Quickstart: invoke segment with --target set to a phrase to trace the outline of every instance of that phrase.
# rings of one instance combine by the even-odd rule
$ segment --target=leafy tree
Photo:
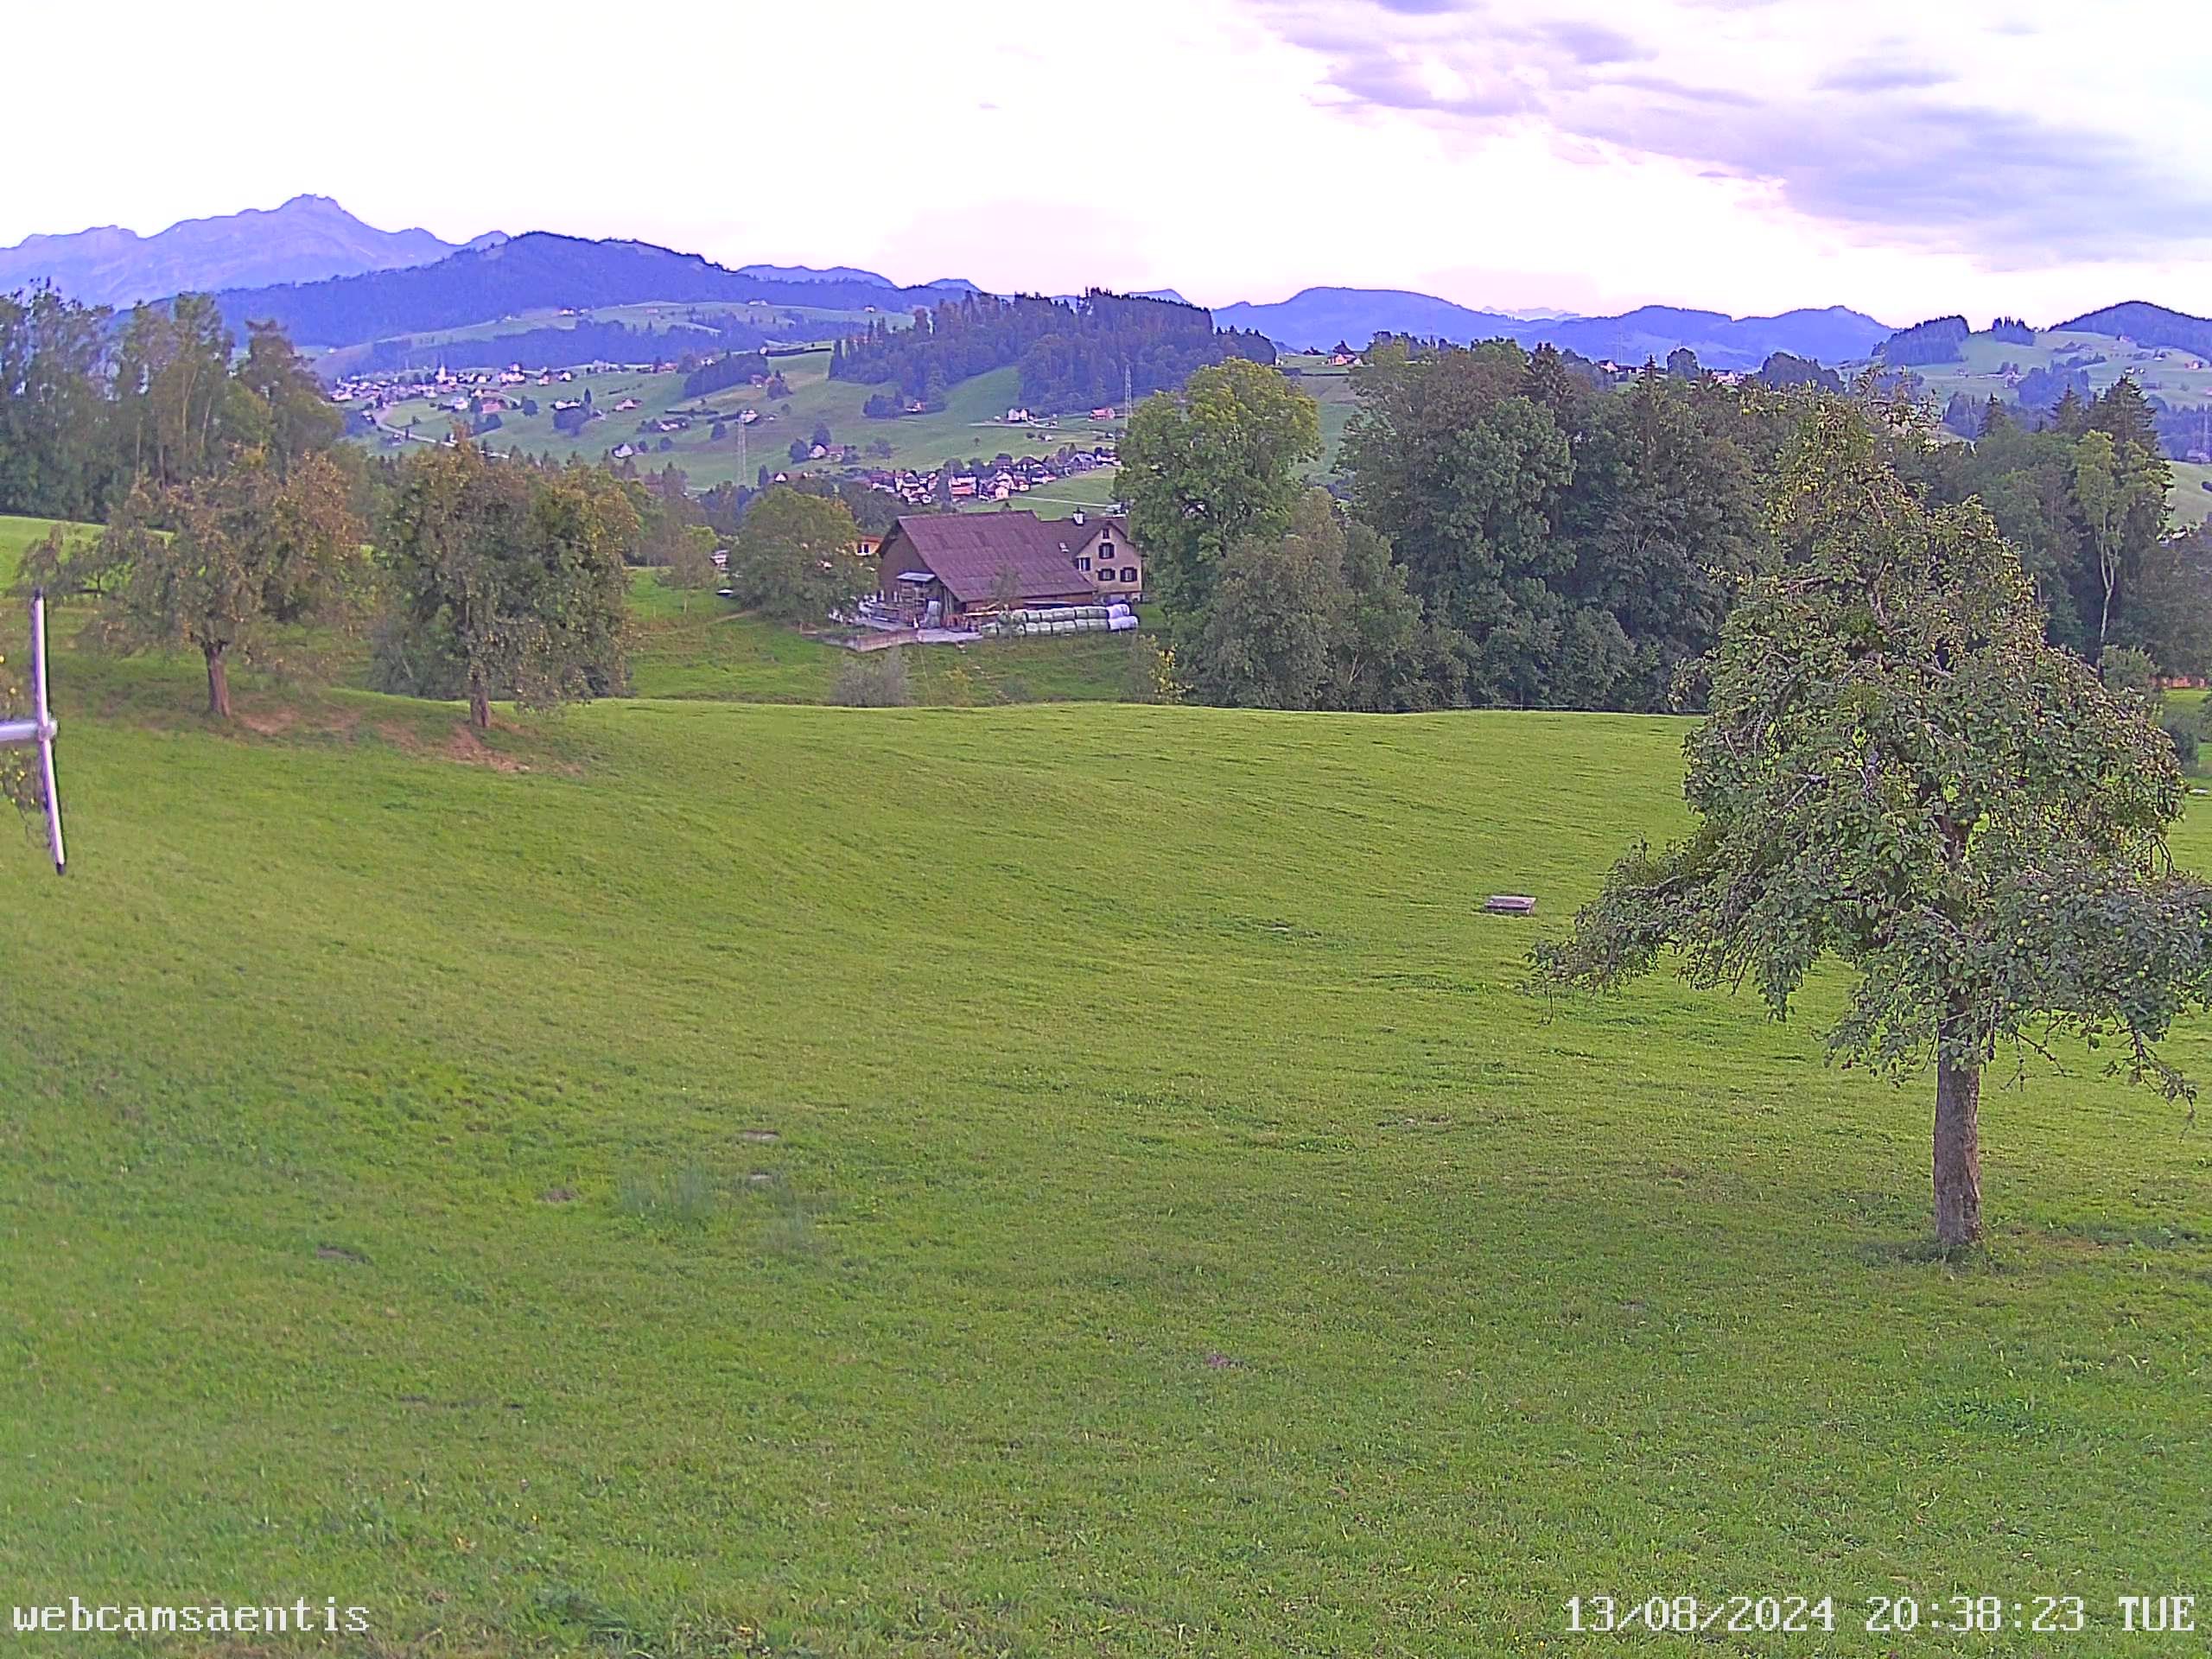
[[[688,611],[688,593],[714,586],[719,575],[712,560],[716,539],[713,531],[701,524],[679,525],[665,548],[657,580],[664,586],[687,595],[683,607]]]
[[[327,455],[305,454],[283,474],[257,450],[213,477],[162,489],[144,484],[131,493],[98,540],[66,544],[56,536],[25,562],[22,580],[55,593],[91,597],[95,613],[84,638],[97,646],[125,654],[188,645],[202,653],[206,669],[209,715],[227,719],[232,712],[228,670],[234,662],[275,662],[284,625],[349,626],[367,575],[364,526],[353,507],[349,481]]]
[[[48,285],[13,295],[0,294],[0,511],[80,520],[99,517],[114,467],[104,447],[108,411],[101,382],[105,309],[75,305]]]
[[[1779,1018],[1818,959],[1833,953],[1859,970],[1845,1014],[1827,1038],[1831,1055],[1896,1073],[1934,1058],[1933,1185],[1937,1236],[1948,1247],[1973,1242],[1982,1227],[1978,1124],[1981,1079],[2001,1043],[2044,1053],[2053,1035],[2119,1039],[2123,1072],[2180,1096],[2190,1087],[2152,1046],[2183,1009],[2212,1006],[2212,887],[2173,869],[2162,837],[2183,804],[2174,752],[2134,700],[2104,687],[2079,659],[2050,644],[2018,563],[1978,505],[1928,507],[1878,460],[1873,438],[1854,412],[1830,408],[1812,420],[1780,486],[1777,518],[1784,568],[1757,581],[1727,620],[1714,671],[1712,715],[1688,741],[1687,798],[1700,823],[1688,838],[1656,855],[1641,847],[1621,861],[1566,938],[1537,947],[1538,979],[1560,986],[1615,987],[1674,953],[1683,976],[1703,988],[1751,983]]]
[[[2099,587],[2096,648],[2101,658],[2110,635],[2116,593],[2139,567],[2148,543],[2155,541],[2164,514],[2169,474],[2151,453],[2132,444],[2119,448],[2107,432],[2093,429],[2084,433],[2075,444],[2073,486],[2075,503],[2084,524]]]
[[[640,528],[629,491],[602,470],[575,465],[548,474],[493,461],[464,442],[408,457],[380,543],[389,562],[397,606],[397,644],[435,680],[450,676],[467,701],[471,725],[487,730],[493,696],[508,694],[534,708],[621,690],[626,677],[627,561]]]
[[[134,308],[116,346],[114,391],[119,457],[127,477],[149,479],[156,487],[166,487],[207,474],[218,466],[242,415],[232,397],[247,390],[234,386],[228,374],[234,340],[211,297],[188,293],[162,306],[142,304]]]
[[[1131,537],[1150,555],[1152,576],[1179,640],[1191,639],[1203,625],[1221,561],[1240,540],[1281,537],[1302,493],[1298,469],[1320,454],[1319,410],[1316,401],[1272,369],[1238,358],[1192,373],[1179,397],[1154,397],[1138,406],[1121,445],[1117,492],[1128,505]]]
[[[1527,358],[1511,341],[1495,341],[1471,350],[1410,351],[1401,342],[1380,344],[1352,377],[1362,405],[1348,424],[1343,460],[1357,516],[1388,537],[1430,617],[1456,635],[1477,701],[1510,703],[1546,702],[1557,672],[1550,661],[1566,601],[1555,584],[1573,566],[1573,544],[1556,532],[1574,466],[1571,441],[1548,408],[1527,397]]]
[[[1206,701],[1232,706],[1292,709],[1318,707],[1329,683],[1332,647],[1345,623],[1346,596],[1340,567],[1341,534],[1328,536],[1332,513],[1326,504],[1312,508],[1310,495],[1298,508],[1290,533],[1282,537],[1249,536],[1234,545],[1221,562],[1214,592],[1188,659],[1194,690]]]
[[[238,412],[242,438],[264,448],[271,464],[282,474],[303,456],[331,450],[344,434],[344,416],[329,401],[311,368],[276,324],[250,321],[247,352],[234,369],[234,383],[251,397]]]
[[[2166,675],[2202,679],[2212,676],[2212,536],[2202,527],[2187,534],[2159,540],[2147,555],[2133,590],[2139,625],[2135,631],[2152,658]]]
[[[1428,706],[1440,651],[1384,539],[1367,526],[1347,519],[1326,492],[1311,488],[1301,494],[1283,536],[1248,536],[1222,560],[1211,605],[1184,657],[1192,690],[1209,702],[1231,706],[1383,711]]]
[[[817,623],[874,586],[875,569],[858,550],[858,530],[850,511],[838,499],[777,485],[749,505],[732,551],[732,583],[740,603],[772,618],[793,624]]]
[[[1758,383],[1771,389],[1783,390],[1799,385],[1808,385],[1838,394],[1844,390],[1841,378],[1836,370],[1826,366],[1815,360],[1783,351],[1770,352],[1755,377]]]

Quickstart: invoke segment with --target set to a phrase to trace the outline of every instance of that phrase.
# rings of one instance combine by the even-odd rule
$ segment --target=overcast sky
[[[149,233],[177,220],[323,193],[378,226],[422,226],[455,241],[490,228],[639,238],[734,263],[855,264],[906,282],[963,275],[995,290],[1173,286],[1199,302],[1278,299],[1311,283],[1414,288],[1473,305],[1608,311],[1652,301],[1748,313],[1844,302],[1897,323],[1951,310],[2039,322],[2128,296],[2212,312],[2212,38],[2199,0],[1104,0],[939,8],[897,0],[651,0],[641,5],[467,0],[399,9],[211,0],[154,4],[22,7],[10,21],[11,111],[20,154],[0,194],[0,241],[112,222]]]

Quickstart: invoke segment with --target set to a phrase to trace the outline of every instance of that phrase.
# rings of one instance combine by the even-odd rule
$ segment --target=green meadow
[[[491,448],[597,459],[624,442],[641,446],[638,466],[652,471],[673,463],[696,489],[726,481],[753,482],[760,467],[794,474],[846,470],[820,462],[792,463],[787,452],[791,441],[810,439],[817,423],[828,425],[835,442],[859,447],[861,466],[922,468],[955,459],[1049,454],[1069,444],[1083,445],[1118,433],[1123,423],[1065,416],[1052,424],[1006,424],[1002,417],[1019,400],[1018,372],[1010,366],[971,378],[952,388],[941,411],[888,420],[868,419],[861,411],[865,400],[883,388],[828,378],[829,352],[825,349],[774,359],[791,395],[772,399],[764,387],[733,387],[696,399],[683,393],[682,374],[613,370],[575,376],[569,384],[505,389],[538,402],[537,416],[505,413],[501,428],[485,437]],[[710,421],[671,435],[639,432],[640,423],[703,404],[727,416],[725,438],[716,442]],[[587,387],[606,418],[589,423],[579,437],[558,434],[552,428],[553,400],[582,397]],[[422,436],[443,436],[454,416],[416,399],[384,411],[386,425],[404,429],[412,417]],[[738,425],[738,416],[749,409],[761,416],[750,427]],[[867,454],[879,439],[892,445],[888,457]],[[618,414],[616,404],[634,397],[640,406]]]
[[[55,656],[72,874],[56,880],[30,837],[0,836],[0,1576],[12,1600],[358,1604],[376,1655],[1461,1655],[1675,1650],[1653,1638],[1569,1637],[1570,1597],[1832,1595],[1834,1633],[1705,1635],[1705,1654],[2198,1654],[2202,1638],[2118,1635],[2117,1595],[2205,1592],[2212,1427],[2212,1147],[2183,1109],[2118,1085],[2084,1054],[1985,1101],[1987,1249],[1948,1262],[1925,1249],[1929,1095],[1821,1065],[1834,979],[1790,1025],[1662,980],[1616,1001],[1549,1005],[1520,988],[1527,945],[1588,895],[1624,844],[1680,830],[1679,721],[1576,714],[1361,717],[1072,703],[862,711],[724,700],[740,686],[818,671],[798,648],[720,683],[696,600],[630,699],[463,734],[457,707],[243,680],[232,728],[200,717],[195,664]],[[1866,1632],[1871,1597],[2082,1596],[2093,1629],[2076,1637]],[[1535,921],[1482,914],[1494,891],[1537,894]],[[2202,820],[2180,827],[2177,856],[2212,864]],[[2212,1046],[2197,1026],[2171,1052],[2202,1076]],[[257,1637],[238,1652],[329,1650]]]

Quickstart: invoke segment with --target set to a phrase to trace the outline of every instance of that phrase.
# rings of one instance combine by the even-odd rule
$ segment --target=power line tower
[[[67,872],[52,742],[59,729],[49,708],[46,655],[45,605],[42,590],[34,590],[29,604],[32,714],[29,718],[0,719],[0,746],[35,747],[40,793],[45,809],[49,850],[57,874]]]

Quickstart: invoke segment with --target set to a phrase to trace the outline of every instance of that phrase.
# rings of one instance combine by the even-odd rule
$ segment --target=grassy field
[[[830,700],[840,673],[856,658],[837,644],[741,612],[710,594],[685,595],[660,585],[654,572],[633,572],[632,607],[638,638],[632,660],[632,690],[643,697],[817,704]],[[905,652],[911,694],[918,706],[976,707],[1027,702],[1117,700],[1123,695],[1132,647],[1128,636],[1094,634],[1058,639],[983,640],[967,646],[933,645]]]
[[[55,665],[73,873],[56,881],[30,842],[1,844],[0,1210],[0,1573],[15,1600],[323,1601],[368,1608],[379,1652],[810,1655],[1513,1654],[1598,1649],[1563,1633],[1569,1596],[1795,1592],[1836,1597],[1834,1636],[1706,1638],[1725,1654],[2201,1653],[2201,1638],[1868,1635],[1867,1597],[2082,1594],[2105,1633],[2122,1592],[2203,1592],[2212,1312],[2212,1146],[2174,1109],[2078,1065],[1986,1101],[1989,1249],[1954,1265],[1924,1256],[1928,1099],[1818,1064],[1826,982],[1800,1025],[1660,982],[1612,1002],[1550,1007],[1518,990],[1530,925],[1479,913],[1487,892],[1533,892],[1555,926],[1627,840],[1678,829],[1679,721],[1592,715],[1319,716],[1110,706],[873,711],[667,701],[607,702],[467,740],[450,706],[242,685],[235,730],[200,720],[194,666],[62,653]],[[2212,1071],[2212,1033],[2190,1028],[2174,1057]],[[2178,855],[2212,864],[2212,834],[2187,824]]]
[[[2125,374],[2133,373],[2145,391],[2180,407],[2212,404],[2212,368],[2184,350],[2126,345],[2113,336],[2051,331],[2038,334],[2032,346],[1996,340],[1985,335],[1970,338],[1963,346],[1961,363],[1916,366],[1940,406],[1959,390],[1978,398],[1993,394],[2009,402],[2011,396],[2000,372],[2008,363],[2024,372],[2072,357],[2092,359],[2086,370],[2093,389],[2101,393]]]
[[[1319,406],[1324,454],[1313,474],[1318,482],[1333,477],[1349,419],[1357,407],[1349,370],[1330,366],[1325,357],[1298,356],[1284,359],[1301,371],[1294,384],[1315,399]]]
[[[656,469],[672,463],[683,471],[695,489],[732,480],[752,483],[760,467],[797,473],[838,469],[790,461],[788,445],[810,437],[818,422],[827,425],[836,443],[859,445],[864,466],[928,467],[950,459],[1042,454],[1120,432],[1122,423],[1069,416],[1049,426],[1004,424],[1002,416],[1019,398],[1017,371],[1009,367],[972,378],[952,389],[944,409],[929,415],[872,421],[861,412],[867,398],[882,388],[829,378],[827,350],[776,359],[791,396],[771,400],[764,388],[732,388],[697,400],[683,394],[680,373],[581,372],[566,386],[520,388],[540,404],[536,417],[509,412],[486,442],[494,449],[599,458],[625,442],[644,446],[638,465]],[[730,416],[723,441],[713,441],[711,422],[669,435],[667,452],[658,448],[664,434],[640,435],[639,424],[678,409],[695,410],[702,403]],[[579,440],[556,434],[552,428],[554,398],[579,397],[587,386],[607,418],[588,424]],[[454,417],[419,400],[384,411],[385,424],[403,428],[413,418],[421,435],[443,436]],[[758,410],[763,418],[747,429],[734,423],[745,409]],[[866,454],[879,439],[892,446],[888,457]],[[616,414],[617,404],[635,397],[640,408]]]
[[[641,697],[817,704],[831,699],[840,672],[857,659],[841,646],[731,609],[725,601],[694,597],[687,612],[671,612],[664,590],[652,591],[650,576],[639,572],[639,592],[652,596],[639,607],[639,642],[632,661],[632,688]],[[911,648],[904,653],[912,698],[920,707],[985,707],[1005,703],[1116,700],[1122,695],[1131,650],[1127,636],[1096,634],[1046,639],[986,640],[964,647],[944,645]]]
[[[414,334],[404,337],[417,346],[491,339],[542,328],[572,327],[577,321],[618,321],[630,327],[666,333],[690,321],[733,314],[750,316],[779,343],[797,344],[828,340],[839,334],[858,332],[879,319],[895,329],[912,326],[908,314],[785,305],[753,307],[730,302],[647,302],[589,308],[578,313],[543,308],[464,327]],[[328,376],[355,372],[373,355],[374,342],[321,351],[316,358]]]
[[[2212,518],[2212,466],[2196,463],[2172,462],[2174,480],[2170,493],[2170,513],[2175,524],[2183,527],[2195,527]]]

